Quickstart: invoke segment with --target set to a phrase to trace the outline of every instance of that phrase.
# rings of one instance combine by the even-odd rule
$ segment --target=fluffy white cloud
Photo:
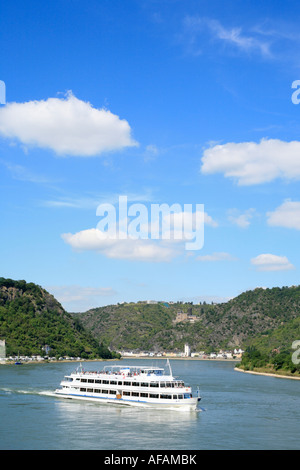
[[[99,230],[94,228],[78,232],[74,234],[68,233],[62,234],[62,239],[76,251],[95,251],[103,254],[109,258],[134,260],[141,261],[158,262],[169,261],[178,254],[177,251],[172,244],[170,245],[165,242],[153,242],[152,240],[132,239],[128,238],[124,239],[109,237]]]
[[[133,205],[129,207],[130,216],[136,217],[136,211],[141,213],[133,220],[126,216],[117,221],[115,207],[111,204],[98,206],[97,215],[101,216],[105,213],[105,217],[100,220],[96,228],[86,229],[73,234],[69,233],[62,234],[62,239],[76,251],[94,251],[103,254],[109,258],[134,260],[154,262],[166,262],[184,253],[184,250],[199,250],[203,247],[204,239],[204,224],[216,227],[217,223],[207,214],[201,211],[191,212],[171,212],[169,206],[164,211],[161,218],[155,213],[151,214],[151,221],[149,221],[147,207],[142,204]]]
[[[285,142],[277,139],[263,139],[258,143],[253,142],[233,143],[229,143],[222,145],[216,145],[205,150],[203,154],[201,172],[205,174],[223,173],[225,177],[230,177],[236,179],[239,185],[251,185],[269,182],[277,178],[282,178],[287,180],[300,179],[300,141]]]
[[[131,130],[127,121],[121,119],[107,110],[94,108],[90,103],[79,100],[71,92],[64,98],[51,98],[39,101],[31,101],[23,103],[9,103],[4,107],[0,108],[0,135],[7,138],[16,139],[25,145],[53,150],[57,154],[63,156],[81,156],[86,157],[98,155],[104,152],[123,149],[125,147],[137,145],[131,136]]]
[[[272,254],[261,254],[256,257],[251,259],[251,263],[256,267],[258,271],[276,271],[289,270],[294,269],[294,266],[291,264],[286,256],[280,256]]]
[[[267,223],[271,226],[276,226],[295,229],[300,230],[300,202],[295,201],[287,200],[274,211],[267,213]]]

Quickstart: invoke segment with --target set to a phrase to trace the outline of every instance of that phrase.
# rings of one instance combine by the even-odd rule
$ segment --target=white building
[[[234,349],[234,354],[243,354],[244,351],[240,348],[238,349]]]
[[[190,357],[191,355],[191,350],[188,344],[185,344],[184,349],[184,356],[186,357]]]

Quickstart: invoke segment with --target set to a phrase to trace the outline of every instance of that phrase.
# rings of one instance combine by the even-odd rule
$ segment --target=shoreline
[[[287,375],[284,375],[272,373],[263,372],[249,371],[248,370],[246,371],[242,369],[235,367],[234,370],[239,372],[252,374],[255,375],[269,376],[272,377],[285,379],[300,380],[300,377],[295,377]]]
[[[241,362],[241,358],[213,358],[205,357],[207,358],[196,356],[193,357],[189,356],[179,356],[167,355],[167,354],[163,356],[148,356],[138,355],[126,356],[122,356],[121,359],[135,359],[156,360],[163,360],[167,359],[180,360],[210,361],[214,362],[218,361],[223,362]]]
[[[189,357],[183,357],[165,356],[161,357],[137,356],[131,357],[123,356],[119,359],[105,359],[101,358],[95,359],[88,359],[72,360],[68,359],[64,360],[37,360],[23,361],[20,365],[39,364],[64,363],[89,362],[115,361],[120,361],[129,359],[129,360],[133,359],[152,360],[164,360],[168,359],[173,360],[186,360],[199,361],[222,362],[232,362],[239,363],[242,359],[232,359],[211,358]],[[0,365],[15,365],[15,361],[0,361]]]

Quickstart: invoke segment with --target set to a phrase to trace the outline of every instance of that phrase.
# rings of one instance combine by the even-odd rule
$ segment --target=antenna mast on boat
[[[171,376],[173,376],[171,367],[170,362],[168,357],[167,362],[167,364],[169,368],[170,377]]]

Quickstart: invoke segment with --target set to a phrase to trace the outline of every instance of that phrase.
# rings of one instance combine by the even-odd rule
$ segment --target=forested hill
[[[156,304],[150,304],[146,302],[128,303],[95,308],[83,313],[72,314],[66,312],[58,301],[45,290],[36,284],[0,278],[0,339],[6,339],[7,355],[44,355],[43,347],[50,346],[49,356],[72,356],[85,358],[116,357],[109,351],[128,349],[143,351],[183,351],[184,344],[188,343],[193,351],[208,351],[253,346],[268,355],[272,350],[290,350],[293,342],[300,339],[300,286],[268,289],[259,288],[252,291],[248,291],[225,303],[193,305],[189,304],[160,302]]]
[[[10,279],[0,278],[0,339],[6,341],[7,355],[45,355],[44,345],[50,346],[49,355],[58,357],[63,356],[70,356],[86,358],[111,358],[112,354],[106,347],[100,346],[98,341],[82,326],[78,320],[65,311],[59,302],[45,290],[33,283],[27,283],[23,280],[15,281]]]
[[[294,320],[300,317],[300,286],[267,289],[259,288],[252,291],[248,291],[225,303],[196,305],[176,303],[170,304],[162,302],[152,305],[145,302],[131,303],[95,308],[80,314],[73,314],[99,340],[111,348],[119,350],[126,349],[158,351],[182,351],[186,342],[194,351],[224,349],[232,349],[236,347],[245,347],[256,340],[265,338],[264,346],[268,343],[267,338],[272,334],[272,348],[281,348],[283,340],[285,346],[300,338],[293,337],[297,332],[287,326],[293,324]],[[179,311],[189,314],[188,320],[177,322]]]

